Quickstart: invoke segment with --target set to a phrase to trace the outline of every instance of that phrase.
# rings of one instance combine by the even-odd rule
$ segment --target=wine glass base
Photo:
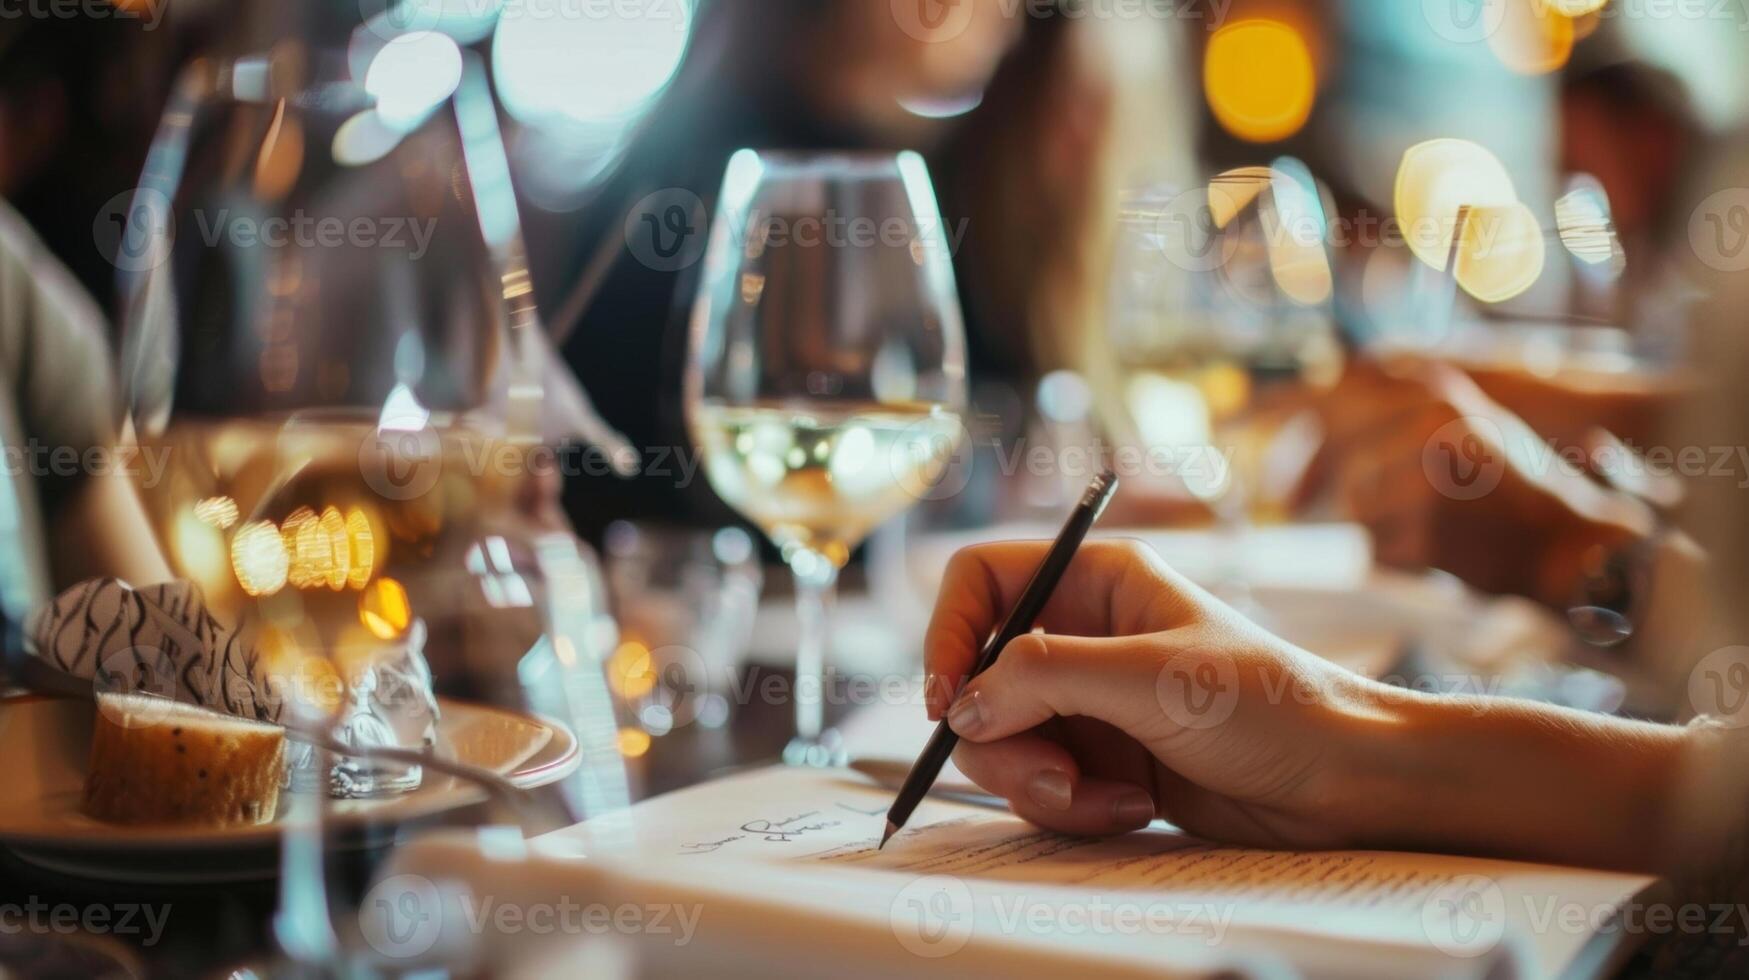
[[[836,729],[826,729],[815,737],[796,735],[783,750],[783,760],[786,765],[816,768],[842,767],[848,763],[848,754],[842,738]]]

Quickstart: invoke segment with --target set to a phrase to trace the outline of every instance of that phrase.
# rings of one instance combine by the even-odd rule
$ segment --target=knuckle
[[[1010,643],[1004,652],[1002,659],[1011,663],[1012,669],[1024,675],[1032,675],[1040,673],[1047,669],[1051,658],[1049,647],[1045,640],[1037,634],[1029,633],[1018,637]]]
[[[944,569],[944,583],[950,584],[966,577],[967,573],[978,563],[978,552],[982,546],[975,545],[960,548],[949,557]]]

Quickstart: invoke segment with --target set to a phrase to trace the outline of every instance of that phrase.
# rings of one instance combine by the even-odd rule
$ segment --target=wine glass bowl
[[[453,779],[404,760],[408,749],[506,776],[550,745],[570,745],[567,768],[539,791],[542,802],[571,821],[628,804],[629,793],[615,739],[617,716],[602,664],[614,643],[599,574],[587,547],[532,506],[547,372],[496,114],[480,58],[430,31],[338,51],[287,39],[268,52],[194,63],[164,116],[134,199],[120,274],[128,428],[144,451],[166,462],[139,485],[147,513],[174,574],[199,586],[211,611],[248,646],[264,695],[282,712],[299,770],[286,797],[276,935],[285,954],[303,963],[331,963],[345,957],[332,914],[352,903],[322,876],[322,851],[350,846],[326,808],[335,796],[353,829],[394,810],[362,803]],[[487,807],[451,807],[445,819],[485,820]],[[402,753],[401,762],[372,756],[376,748]]]
[[[965,403],[964,332],[945,231],[925,166],[917,154],[799,154],[741,150],[727,166],[693,314],[685,395],[690,433],[704,454],[706,477],[717,494],[765,533],[779,548],[795,579],[800,625],[795,696],[797,732],[784,757],[794,763],[828,765],[844,760],[834,734],[824,728],[821,702],[829,629],[826,618],[836,579],[854,549],[874,528],[922,498],[940,475],[965,431],[959,417]]]

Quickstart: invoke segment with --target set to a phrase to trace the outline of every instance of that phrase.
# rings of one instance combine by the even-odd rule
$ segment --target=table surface
[[[148,945],[138,939],[72,937],[72,941],[114,956],[117,966],[107,972],[91,969],[86,962],[61,975],[120,977],[225,977],[242,964],[263,965],[274,949],[269,925],[276,899],[274,882],[214,885],[168,886],[124,885],[76,878],[40,870],[0,848],[0,904],[120,908],[127,905],[148,903],[163,909],[164,931],[158,942]],[[736,709],[727,724],[715,730],[692,725],[655,740],[649,752],[629,767],[635,797],[642,798],[680,788],[735,768],[776,762],[792,730],[788,704],[755,699]],[[42,976],[43,939],[67,941],[65,934],[39,935],[12,930],[0,935],[0,976],[10,967],[22,976]],[[359,896],[385,852],[380,851],[332,859],[329,874],[348,895]],[[1644,953],[1629,964],[1622,976],[1734,975],[1723,959],[1672,973],[1670,963],[1656,963]],[[779,669],[749,664],[742,682],[756,685],[769,675],[789,681],[789,673]],[[828,699],[828,723],[837,723],[852,709]]]
[[[121,967],[102,976],[223,977],[240,964],[261,962],[273,950],[270,923],[276,900],[274,881],[176,886],[122,884],[78,878],[38,868],[0,848],[0,907],[106,907],[119,917],[122,907],[148,904],[165,909],[163,936],[150,946],[140,939],[74,937],[74,941],[120,959]],[[755,699],[734,711],[726,725],[716,729],[688,725],[654,741],[648,754],[631,762],[629,774],[634,796],[640,799],[689,785],[734,768],[777,762],[793,728],[788,705]],[[0,934],[0,977],[12,966],[20,976],[39,976],[42,950],[29,947],[29,929]],[[329,872],[347,893],[358,896],[385,852],[380,850],[333,860]],[[789,671],[749,664],[742,684],[759,684],[769,675],[790,681]],[[828,701],[828,723],[837,723],[848,709]],[[48,919],[40,939],[66,938]],[[76,975],[94,975],[81,964]]]

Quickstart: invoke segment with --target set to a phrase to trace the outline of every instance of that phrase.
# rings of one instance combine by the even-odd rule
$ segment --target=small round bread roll
[[[277,726],[234,717],[162,698],[133,694],[100,694],[83,804],[84,813],[101,820],[125,824],[178,824],[219,827],[266,823],[274,818],[284,764],[284,734]]]

